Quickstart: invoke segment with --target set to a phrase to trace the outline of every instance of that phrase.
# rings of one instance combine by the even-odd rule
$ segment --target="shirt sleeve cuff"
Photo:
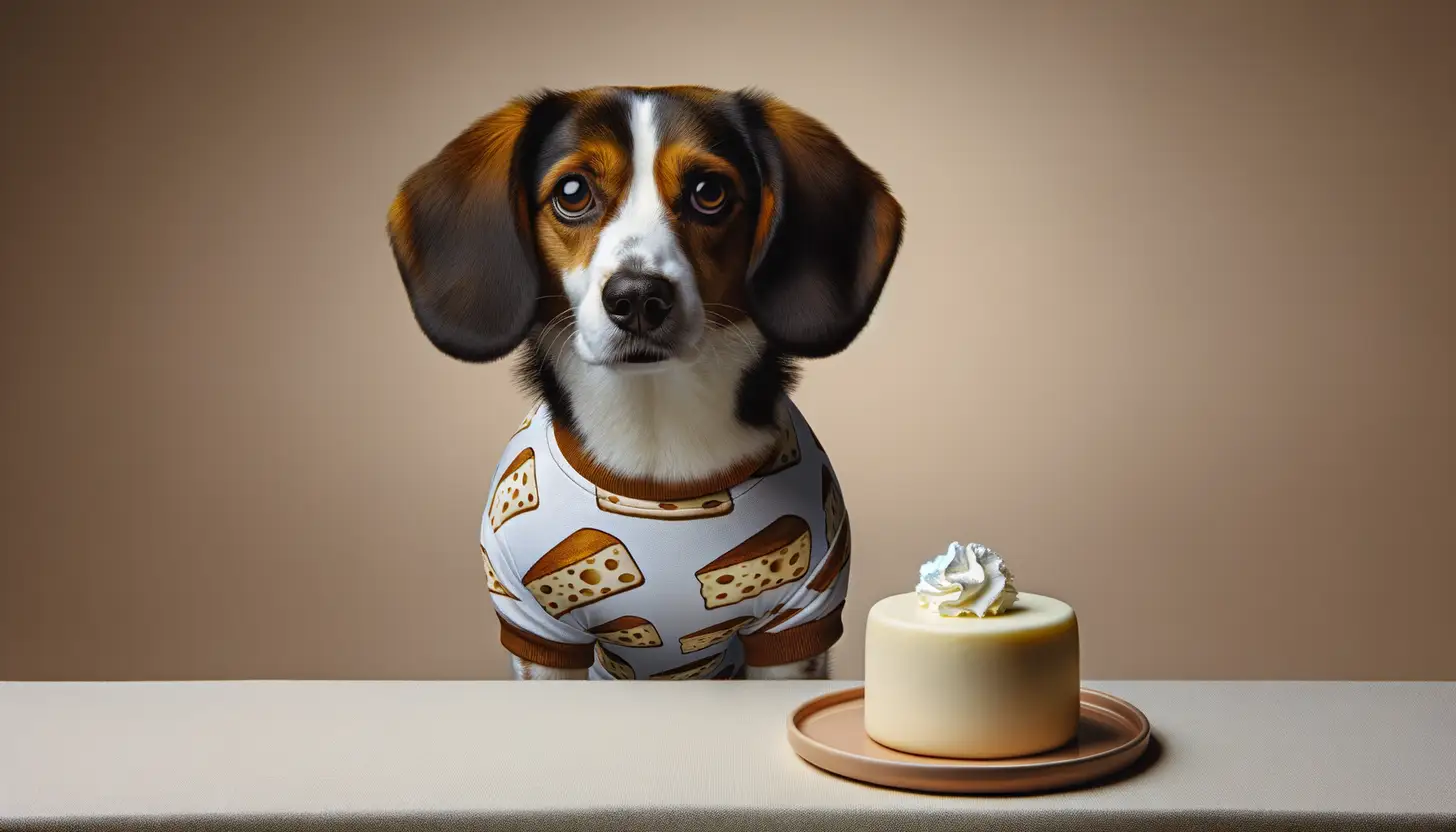
[[[776,633],[756,632],[742,637],[746,665],[754,667],[769,667],[797,662],[824,653],[843,636],[842,612],[845,603],[841,602],[824,616]]]
[[[582,669],[591,667],[594,663],[593,643],[566,643],[553,641],[515,626],[497,613],[500,626],[500,642],[507,651],[525,661],[545,667],[565,669]]]

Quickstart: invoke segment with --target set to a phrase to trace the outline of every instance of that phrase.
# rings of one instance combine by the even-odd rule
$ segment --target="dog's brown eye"
[[[728,183],[719,175],[706,175],[690,183],[690,205],[696,212],[709,217],[719,214],[727,207],[729,199]]]
[[[553,191],[552,204],[555,211],[563,220],[570,221],[579,220],[589,212],[593,204],[592,194],[589,185],[582,175],[572,174],[562,178],[556,185]]]

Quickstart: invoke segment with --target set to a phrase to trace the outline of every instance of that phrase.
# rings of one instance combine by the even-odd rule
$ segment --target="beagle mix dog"
[[[519,378],[539,402],[500,457],[482,526],[481,549],[502,638],[519,678],[827,678],[827,649],[842,633],[839,618],[848,581],[849,526],[836,478],[816,437],[789,400],[799,361],[838,354],[858,336],[876,306],[900,245],[905,219],[882,179],[822,123],[764,93],[679,86],[550,91],[516,99],[470,126],[405,181],[388,213],[389,240],[416,321],[436,348],[460,361],[491,362],[519,352]]]

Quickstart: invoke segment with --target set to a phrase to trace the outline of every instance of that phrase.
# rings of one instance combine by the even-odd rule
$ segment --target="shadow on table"
[[[1161,759],[1164,753],[1164,747],[1155,731],[1149,734],[1148,747],[1140,758],[1127,768],[1106,777],[1098,779],[1076,787],[1056,791],[1083,791],[1117,784],[1137,777],[1157,764]]]

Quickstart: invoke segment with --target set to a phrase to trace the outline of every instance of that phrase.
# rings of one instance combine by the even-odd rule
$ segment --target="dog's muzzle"
[[[608,317],[624,336],[620,348],[615,351],[614,361],[625,363],[650,363],[667,359],[674,351],[674,342],[677,328],[675,312],[677,292],[671,281],[659,275],[630,270],[618,272],[609,279],[602,288],[602,303]]]

